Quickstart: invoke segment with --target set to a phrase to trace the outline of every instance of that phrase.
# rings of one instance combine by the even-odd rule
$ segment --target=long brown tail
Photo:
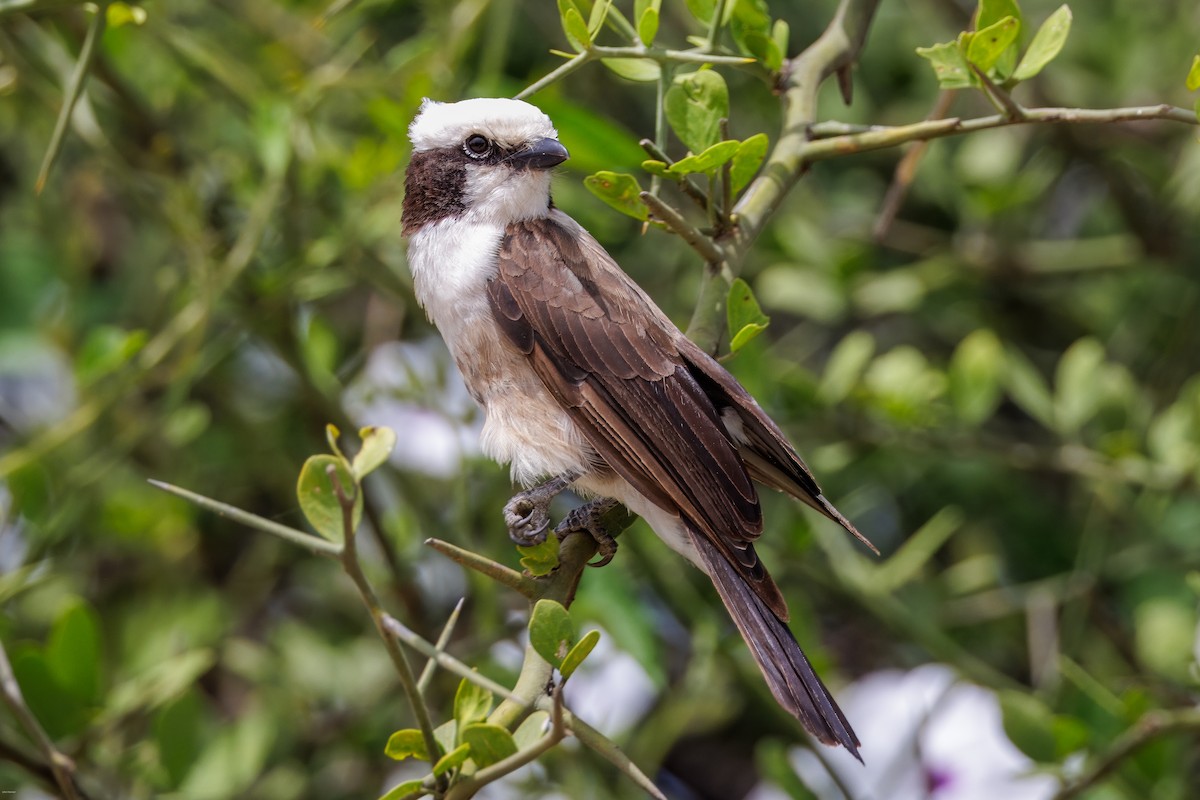
[[[714,546],[701,533],[690,531],[692,541],[702,556],[720,596],[757,662],[772,693],[781,706],[794,715],[808,731],[826,744],[840,744],[862,762],[858,749],[860,743],[840,709],[810,664],[787,625],[776,616]]]

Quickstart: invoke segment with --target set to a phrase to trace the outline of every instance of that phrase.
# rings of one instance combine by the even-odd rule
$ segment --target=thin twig
[[[373,620],[396,670],[432,762],[436,763],[443,753],[434,735],[431,716],[422,696],[406,656],[384,625],[385,614],[377,595],[363,572],[357,556],[356,539],[356,530],[353,519],[354,497],[348,495],[337,473],[335,466],[331,464],[326,471],[342,511],[344,542],[341,554],[343,568],[355,585]],[[439,779],[439,786],[444,785],[444,777]]]
[[[608,761],[633,780],[644,791],[656,800],[666,800],[665,796],[623,750],[602,733],[573,715],[568,709],[563,709],[564,724],[581,743]],[[539,710],[546,710],[545,706],[550,699],[543,694],[538,703]]]
[[[803,159],[807,162],[826,160],[831,158],[893,147],[902,144],[1021,124],[1089,124],[1155,120],[1164,120],[1193,125],[1199,124],[1194,111],[1165,104],[1152,106],[1128,107],[1108,109],[1087,109],[1054,107],[1024,108],[1021,119],[1013,119],[1001,114],[969,119],[952,118],[924,121],[908,125],[891,127],[877,127],[865,132],[830,137],[809,142],[803,149]]]
[[[731,66],[744,66],[756,62],[751,58],[716,54],[699,49],[691,50],[674,50],[640,45],[620,47],[593,45],[579,53],[515,95],[516,99],[524,99],[571,74],[591,62],[600,59],[644,59],[656,61],[661,65],[681,63],[702,64],[719,64]]]
[[[426,641],[395,619],[385,614],[382,619],[385,629],[398,640],[434,660],[443,668],[504,699],[500,706],[489,717],[488,722],[509,728],[532,709],[543,709],[546,698],[544,690],[554,671],[531,647],[527,647],[524,667],[513,691],[490,679]],[[617,767],[656,799],[663,797],[651,781],[617,745],[597,730],[563,708],[564,725],[580,742]],[[595,550],[581,547],[571,563],[581,570]],[[583,544],[581,537],[572,537]],[[544,665],[544,672],[539,668]]]
[[[706,208],[708,201],[706,194],[693,183],[689,175],[678,176],[675,181],[683,193],[691,199],[701,208]],[[669,167],[675,163],[658,144],[647,139],[642,139],[639,143],[646,152],[655,160],[661,161]],[[651,194],[658,196],[652,180]],[[653,180],[659,180],[660,176],[654,175]]]
[[[880,242],[890,229],[916,175],[917,168],[928,148],[928,141],[921,141],[913,144],[901,158],[895,170],[893,180],[885,196],[882,206],[872,230],[873,241]],[[940,92],[927,120],[940,119],[944,117],[953,101],[955,94],[953,89]]]
[[[1024,109],[1009,93],[994,83],[984,71],[973,63],[968,64],[976,76],[982,83],[985,94],[994,105],[1011,120],[1018,121],[1024,117]]]
[[[530,746],[489,766],[479,770],[475,774],[456,784],[446,795],[446,800],[466,800],[472,797],[483,787],[529,764],[562,741],[566,734],[564,719],[562,697],[562,683],[554,688],[551,718],[553,722],[551,730]]]
[[[0,691],[4,702],[17,719],[43,755],[57,785],[67,800],[82,800],[75,785],[73,776],[75,768],[73,761],[58,750],[26,703],[3,645],[0,642]]]
[[[332,542],[277,523],[230,505],[165,482],[151,479],[147,482],[157,488],[187,500],[203,508],[247,526],[278,537],[323,556],[339,558],[343,548]]]
[[[438,640],[434,643],[435,653],[443,653],[452,635],[465,602],[465,598],[460,598],[448,618],[439,636]],[[418,690],[424,695],[436,670],[437,662],[436,657],[430,657],[418,679]],[[389,616],[388,619],[395,620]]]
[[[715,6],[707,35],[706,51],[713,51],[716,47],[727,6],[727,0],[717,0]]]
[[[428,658],[439,666],[500,697],[517,704],[525,709],[530,709],[533,704],[511,690],[483,675],[476,670],[443,651],[417,634],[392,616],[385,613],[381,616],[383,628],[390,636],[407,645]]]
[[[35,183],[35,193],[40,194],[46,183],[51,168],[61,150],[65,137],[66,129],[78,100],[82,94],[95,53],[97,43],[103,35],[107,22],[108,0],[100,0],[88,29],[77,61],[66,87],[63,104],[57,119]]]
[[[1159,710],[1148,712],[1116,739],[1112,747],[1097,760],[1076,780],[1066,785],[1054,796],[1053,800],[1068,800],[1078,796],[1100,782],[1116,769],[1122,762],[1138,750],[1158,738],[1176,732],[1188,732],[1200,736],[1200,708],[1193,707],[1179,710]]]
[[[532,579],[487,557],[435,538],[426,539],[425,544],[459,564],[480,573],[532,600],[536,595],[536,587]]]
[[[710,238],[706,236],[686,221],[679,212],[648,192],[641,192],[640,197],[650,209],[655,218],[663,222],[704,258],[707,264],[719,264],[723,259],[723,255]]]

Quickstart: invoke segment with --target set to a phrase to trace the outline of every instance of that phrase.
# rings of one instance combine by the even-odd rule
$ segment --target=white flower
[[[1051,797],[1059,786],[1053,777],[1034,773],[1035,764],[1010,742],[1003,729],[999,703],[993,692],[962,681],[945,665],[929,664],[908,672],[882,671],[868,675],[846,689],[838,701],[862,741],[863,766],[843,749],[821,751],[829,769],[810,750],[796,749],[791,760],[800,778],[821,800],[846,797],[841,787],[857,800],[995,800],[1040,800]],[[787,797],[774,788],[762,784],[746,800],[772,800]]]

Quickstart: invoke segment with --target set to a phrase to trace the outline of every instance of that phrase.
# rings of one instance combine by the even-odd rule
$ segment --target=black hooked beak
[[[531,144],[528,148],[514,154],[510,157],[511,161],[522,167],[534,169],[549,169],[562,163],[570,156],[567,150],[557,139],[549,138],[544,138]]]

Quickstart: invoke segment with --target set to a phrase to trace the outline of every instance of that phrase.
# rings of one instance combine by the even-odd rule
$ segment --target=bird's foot
[[[618,505],[618,501],[608,498],[600,498],[589,502],[572,510],[556,528],[555,533],[560,540],[573,533],[587,533],[596,543],[600,560],[588,564],[593,567],[602,567],[611,562],[617,551],[617,543],[614,537],[605,530],[602,519],[605,514]]]
[[[503,514],[510,538],[515,543],[522,546],[534,546],[545,541],[549,524],[548,508],[554,498],[571,484],[573,478],[569,476],[558,476],[530,489],[513,496],[503,509]]]

